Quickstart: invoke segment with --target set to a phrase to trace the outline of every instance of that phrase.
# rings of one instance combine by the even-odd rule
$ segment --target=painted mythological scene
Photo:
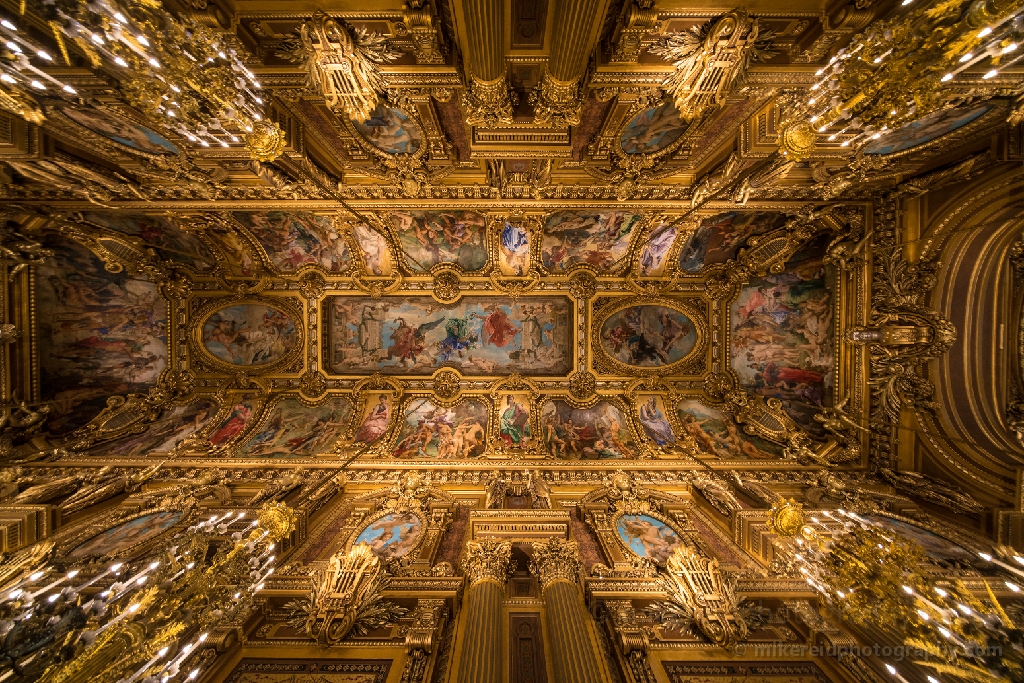
[[[240,366],[257,366],[271,364],[287,355],[299,342],[299,335],[290,316],[275,307],[261,304],[238,304],[217,310],[206,319],[202,328],[202,341],[206,349],[215,357],[227,363]]]
[[[991,110],[992,106],[983,104],[973,107],[965,107],[938,111],[906,124],[892,131],[883,132],[882,137],[865,145],[862,150],[864,154],[883,155],[905,151],[937,139],[954,131],[972,122]]]
[[[698,227],[683,246],[679,256],[679,268],[685,272],[696,272],[707,266],[723,263],[736,257],[740,249],[750,237],[767,233],[784,225],[787,219],[786,214],[779,212],[742,212],[730,211],[703,219]]]
[[[745,434],[741,425],[737,424],[730,413],[706,406],[696,400],[685,400],[676,407],[680,425],[686,434],[691,437],[701,451],[723,459],[765,459],[778,458],[783,455],[782,446],[753,435]]]
[[[369,142],[384,153],[392,155],[403,154],[413,154],[418,150],[422,142],[423,134],[418,124],[403,110],[379,104],[364,123],[355,119],[353,123],[358,132]]]
[[[619,536],[629,549],[639,556],[650,560],[660,566],[664,566],[675,550],[680,546],[682,542],[678,534],[664,522],[648,515],[627,514],[619,517],[616,523],[616,529]]]
[[[85,247],[64,238],[51,236],[44,245],[55,252],[53,258],[36,269],[38,319],[42,399],[51,404],[49,427],[53,433],[63,433],[81,426],[101,412],[108,396],[147,392],[166,366],[166,305],[154,283],[122,273],[112,273]]]
[[[303,213],[272,212],[236,212],[232,215],[242,225],[246,227],[264,248],[273,266],[282,272],[294,272],[303,265],[312,264],[318,265],[333,273],[346,271],[351,266],[351,257],[344,237],[332,217]]]
[[[134,456],[145,455],[152,452],[165,452],[173,450],[176,445],[203,427],[217,412],[217,404],[208,398],[182,406],[175,406],[167,411],[144,432],[123,438],[111,444],[103,444],[94,448],[93,452],[98,455],[117,456]]]
[[[546,222],[542,244],[542,262],[549,271],[565,271],[577,264],[586,264],[596,267],[602,274],[618,265],[627,254],[633,230],[641,215],[615,211],[608,212],[564,211],[549,216]]]
[[[183,230],[176,223],[165,217],[155,216],[112,214],[90,212],[83,215],[84,219],[91,223],[123,234],[140,238],[148,247],[154,249],[162,261],[188,266],[199,272],[208,272],[216,267],[217,259],[206,245],[198,237]]]
[[[362,252],[366,269],[370,274],[378,276],[391,274],[393,269],[392,261],[387,241],[381,233],[361,223],[354,226],[353,231]]]
[[[467,297],[453,306],[440,304],[429,297],[386,299],[336,297],[329,301],[331,365],[334,373],[430,374],[441,365],[456,367],[465,374],[484,375],[513,371],[529,374],[564,375],[572,365],[569,344],[570,303],[565,297],[522,297],[514,301],[496,297]]]
[[[419,517],[410,511],[400,513],[390,513],[378,519],[363,529],[357,537],[355,544],[366,543],[375,554],[382,559],[390,559],[402,557],[416,547],[422,534],[422,523]]]
[[[506,394],[499,405],[499,434],[506,448],[521,448],[527,446],[532,441],[532,433],[530,421],[531,408],[528,395]]]
[[[505,221],[501,229],[499,244],[499,268],[504,275],[522,276],[529,270],[530,248],[529,233],[524,227],[516,223]]]
[[[85,128],[101,136],[140,152],[157,155],[179,154],[178,148],[164,137],[149,128],[132,122],[120,116],[116,116],[98,109],[88,108],[61,107],[61,113]]]
[[[541,414],[542,437],[545,450],[552,457],[571,460],[588,459],[631,459],[636,457],[637,452],[627,418],[617,406],[607,401],[602,401],[588,409],[578,409],[561,400],[553,400],[544,404]]]
[[[208,437],[210,444],[216,447],[228,445],[246,429],[255,415],[256,405],[253,397],[246,396],[235,398],[227,415],[216,428],[212,430]]]
[[[680,113],[673,102],[668,102],[657,107],[651,107],[640,112],[630,120],[620,137],[621,148],[627,154],[650,154],[663,150],[676,142],[687,129],[688,124],[680,118]]]
[[[829,238],[823,235],[794,254],[783,273],[752,279],[741,291],[732,308],[732,365],[744,388],[763,395],[781,399],[788,412],[802,427],[821,434],[820,424],[812,418],[822,406],[829,405],[833,364],[833,298],[823,257]]]
[[[482,215],[471,211],[449,211],[443,212],[421,211],[395,212],[391,216],[391,221],[399,240],[408,265],[414,272],[428,272],[431,267],[440,263],[455,263],[465,271],[477,271],[487,264],[486,233],[486,221]]]
[[[389,425],[392,410],[390,397],[385,394],[371,395],[367,399],[360,422],[353,439],[354,443],[371,444],[377,441],[386,432]]]
[[[646,276],[658,275],[662,273],[666,263],[667,257],[678,234],[678,229],[670,224],[661,224],[654,230],[642,249],[639,262],[641,275]]]
[[[77,546],[67,554],[67,559],[74,560],[99,556],[111,556],[156,537],[172,527],[181,519],[183,513],[179,511],[162,511],[138,517],[106,530]]]
[[[481,456],[485,451],[488,420],[488,408],[483,402],[473,399],[467,400],[452,408],[437,406],[427,399],[414,399],[409,403],[392,457],[403,458],[465,459]]]
[[[309,407],[292,398],[287,398],[275,405],[263,425],[254,431],[242,449],[245,455],[256,457],[277,457],[304,456],[331,450],[346,428],[351,411],[350,402],[343,398],[333,399],[320,406]]]
[[[641,425],[646,435],[659,447],[671,444],[676,441],[662,397],[651,394],[651,396],[642,396],[638,401],[638,412]]]
[[[630,307],[616,312],[607,318],[601,327],[601,346],[609,356],[627,365],[638,367],[655,367],[669,365],[685,358],[696,346],[697,334],[694,324],[689,317],[679,311],[663,306],[643,305]]]

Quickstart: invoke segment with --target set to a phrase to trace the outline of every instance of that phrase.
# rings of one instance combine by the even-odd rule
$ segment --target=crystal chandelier
[[[230,512],[200,521],[142,557],[104,567],[83,563],[79,567],[56,564],[30,568],[0,590],[0,681],[15,673],[18,679],[51,683],[170,683],[197,679],[203,663],[198,656],[213,627],[236,623],[249,612],[254,595],[273,571],[276,546],[294,529],[292,511],[283,504],[266,504],[251,521],[243,512]],[[210,558],[208,548],[219,545]]]
[[[905,123],[943,108],[967,101],[987,99],[999,93],[960,85],[968,70],[976,71],[982,80],[991,80],[1024,57],[1020,44],[1024,39],[1024,0],[925,0],[900,15],[875,23],[829,60],[829,64],[816,72],[817,81],[787,115],[791,127],[828,135],[828,140],[855,147],[881,137]],[[1017,94],[1024,91],[1019,82],[1013,89]],[[916,0],[903,0],[902,6],[911,6]]]
[[[221,35],[190,19],[177,19],[155,2],[118,3],[114,0],[57,0],[40,4],[34,8],[51,29],[60,55],[70,65],[69,43],[87,58],[93,70],[102,70],[117,80],[124,100],[165,128],[173,131],[200,147],[227,147],[244,142],[252,158],[269,161],[284,151],[284,134],[276,123],[267,120],[259,82],[238,53]],[[67,97],[77,95],[73,87],[49,75],[45,67],[55,64],[56,56],[8,16],[0,20],[0,30],[6,50],[0,63],[0,106],[36,124],[44,118],[35,98],[42,95]]]
[[[926,556],[920,546],[884,526],[853,513],[840,510],[835,514],[823,510],[824,521],[814,516],[793,541],[791,555],[800,573],[838,615],[856,626],[876,628],[903,642],[913,663],[952,680],[991,681],[1024,680],[1024,632],[1012,622],[986,583],[988,601],[975,597],[960,580],[938,580],[918,570]],[[886,662],[885,669],[900,683],[908,681],[895,665]],[[1015,593],[1021,590],[1018,584],[1005,580],[1005,586]],[[928,674],[928,683],[941,683],[941,678]],[[997,562],[1003,568],[1021,574],[1008,564]],[[993,561],[991,555],[981,554],[982,559]]]

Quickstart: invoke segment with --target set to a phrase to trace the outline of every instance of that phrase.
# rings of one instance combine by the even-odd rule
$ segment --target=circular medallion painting
[[[106,530],[77,546],[68,553],[67,558],[72,560],[105,555],[114,555],[135,545],[152,539],[174,526],[184,514],[180,511],[164,511],[141,516]]]
[[[418,516],[410,512],[392,513],[385,515],[363,529],[356,539],[355,543],[368,543],[375,554],[382,559],[398,558],[408,553],[416,547],[422,533],[422,523]]]
[[[663,566],[682,541],[676,532],[662,521],[647,515],[626,514],[619,517],[616,523],[616,529],[619,536],[629,549],[637,555],[650,560],[659,565]]]
[[[353,121],[355,128],[370,143],[387,154],[413,154],[418,150],[422,142],[423,136],[421,129],[407,112],[380,104],[373,111],[369,119],[364,122]]]
[[[601,348],[612,358],[632,367],[652,367],[667,366],[683,359],[693,350],[697,342],[696,326],[687,315],[670,307],[655,305],[640,305],[626,308],[611,314],[604,322],[601,329]]]
[[[151,154],[179,154],[178,148],[164,137],[150,129],[126,119],[119,118],[107,112],[97,109],[89,109],[64,107],[59,110],[67,117],[96,134],[140,152]]]
[[[634,116],[626,126],[620,138],[620,146],[626,154],[650,154],[663,150],[678,140],[688,127],[687,123],[680,118],[680,113],[673,103],[669,102],[659,106],[646,109]]]
[[[287,313],[275,307],[264,304],[242,303],[221,308],[205,319],[202,329],[202,343],[207,351],[221,361],[238,366],[259,366],[271,364],[287,356],[300,342],[299,333],[293,320]]]
[[[879,515],[868,515],[866,518],[887,528],[918,544],[929,558],[945,561],[951,561],[968,562],[976,559],[976,554],[953,542],[928,530],[906,522]]]
[[[869,143],[863,149],[864,154],[885,155],[905,151],[937,139],[962,127],[978,119],[993,107],[989,105],[974,106],[938,111],[906,124],[881,136],[880,138]]]

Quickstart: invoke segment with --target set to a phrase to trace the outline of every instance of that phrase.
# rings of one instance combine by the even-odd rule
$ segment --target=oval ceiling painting
[[[419,126],[411,116],[403,110],[379,104],[365,122],[353,121],[354,126],[361,135],[375,147],[387,154],[414,154],[422,144],[423,135]]]
[[[112,556],[155,537],[174,526],[183,516],[182,511],[162,511],[138,517],[110,528],[94,536],[77,546],[68,553],[67,559],[72,560],[104,555]]]
[[[63,107],[61,113],[96,134],[140,152],[151,154],[178,154],[179,150],[173,143],[151,129],[126,119],[116,117],[99,109]]]
[[[293,320],[287,313],[271,305],[256,303],[242,303],[224,307],[212,313],[204,322],[202,328],[202,342],[206,350],[216,358],[228,364],[240,366],[259,366],[272,364],[288,355],[300,342],[299,333]]]
[[[645,109],[632,118],[623,130],[620,140],[621,149],[628,154],[649,154],[658,152],[668,147],[678,140],[689,126],[680,117],[680,113],[673,103],[669,102],[656,107]]]
[[[626,308],[611,314],[604,322],[601,329],[601,346],[607,355],[624,364],[635,367],[656,367],[670,365],[682,360],[695,348],[697,341],[696,326],[686,314],[666,306],[654,305],[640,305]]]
[[[357,537],[355,543],[367,543],[375,554],[382,559],[389,559],[401,557],[415,548],[418,544],[422,531],[422,522],[418,516],[410,512],[387,514],[364,528]]]
[[[663,567],[675,550],[682,544],[682,540],[676,532],[662,521],[648,515],[638,514],[626,514],[620,516],[616,523],[616,530],[623,543],[634,553]]]
[[[940,138],[978,119],[992,108],[990,105],[980,105],[973,107],[965,107],[938,111],[906,124],[865,145],[862,153],[876,155],[885,155],[905,151]]]

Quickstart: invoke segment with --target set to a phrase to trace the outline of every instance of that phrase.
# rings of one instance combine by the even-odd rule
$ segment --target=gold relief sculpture
[[[507,541],[484,539],[479,541],[467,541],[461,564],[469,582],[470,587],[480,582],[489,581],[503,586],[514,568],[511,561],[511,543]]]
[[[647,51],[672,62],[676,70],[661,86],[673,97],[682,117],[688,121],[696,119],[709,109],[720,106],[728,95],[744,78],[751,62],[767,60],[776,54],[771,48],[773,32],[762,30],[757,19],[750,19],[744,10],[735,10],[714,21],[710,21],[691,30],[669,35]]]
[[[748,635],[748,624],[739,607],[740,600],[735,594],[731,583],[723,577],[717,561],[704,556],[691,546],[681,544],[667,561],[665,571],[660,575],[662,588],[669,597],[668,601],[657,603],[650,610],[659,617],[665,627],[686,632],[693,628],[716,646],[728,648],[746,639]]]
[[[318,570],[313,576],[314,585],[308,598],[292,601],[287,605],[292,615],[288,623],[316,640],[319,645],[328,646],[339,644],[351,632],[361,634],[386,626],[405,615],[408,610],[383,599],[381,595],[387,576],[381,561],[366,543],[360,543],[344,554],[336,554],[330,559],[328,567]]]
[[[362,122],[369,119],[385,88],[377,65],[394,61],[401,54],[392,49],[385,38],[362,29],[353,30],[319,10],[301,27],[299,36],[290,38],[278,49],[278,55],[293,62],[302,63],[308,73],[311,85],[319,91],[330,108],[346,118]]]
[[[536,123],[558,128],[569,126],[579,125],[582,106],[582,87],[581,78],[577,78],[571,81],[559,81],[546,72],[541,81],[529,95],[529,102],[534,107]]]
[[[467,117],[466,121],[469,125],[484,128],[494,128],[511,124],[513,120],[514,109],[518,101],[518,95],[511,89],[505,74],[492,81],[483,81],[475,77],[471,77],[471,83],[466,96]]]
[[[582,566],[577,542],[556,538],[550,538],[540,542],[534,542],[530,570],[539,577],[542,588],[546,588],[557,581],[563,581],[574,585],[579,583]]]

